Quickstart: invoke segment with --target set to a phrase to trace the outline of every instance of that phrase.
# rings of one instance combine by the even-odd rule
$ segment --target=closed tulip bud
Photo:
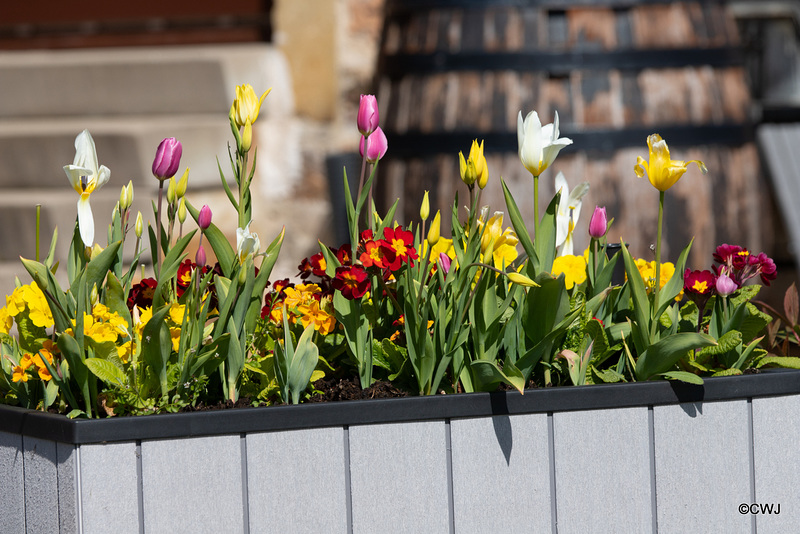
[[[201,244],[196,252],[195,263],[199,266],[203,267],[206,263],[207,258],[206,257],[206,253],[203,246]]]
[[[139,211],[136,218],[134,230],[135,230],[135,234],[137,238],[141,238],[143,231],[143,220],[141,212]]]
[[[167,200],[169,204],[174,204],[176,197],[176,183],[174,177],[170,178],[167,193]]]
[[[248,120],[244,126],[241,137],[241,142],[240,153],[244,154],[245,153],[249,152],[252,144],[252,139],[253,133],[252,124]]]
[[[379,123],[379,115],[377,101],[375,95],[367,95],[361,94],[359,108],[357,118],[357,127],[362,136],[368,137],[371,133],[375,131]]]
[[[208,205],[204,205],[199,211],[198,220],[198,225],[201,230],[206,230],[210,225],[212,221],[212,214],[211,210]]]
[[[449,272],[451,265],[452,259],[445,253],[443,252],[439,254],[438,264],[441,268],[443,273],[446,274]]]
[[[432,247],[439,241],[440,237],[440,221],[441,217],[440,215],[440,211],[437,211],[436,215],[435,215],[427,234],[427,239],[428,245]]]
[[[596,206],[589,223],[589,233],[592,238],[596,239],[600,239],[606,234],[608,221],[607,218],[606,208],[602,207]]]
[[[731,294],[737,290],[738,286],[736,282],[726,274],[722,273],[717,277],[715,286],[717,293],[721,296],[727,296]]]
[[[366,160],[369,162],[374,164],[384,156],[388,148],[388,141],[384,133],[379,126],[368,138]],[[361,157],[365,157],[364,153],[365,137],[362,136],[360,143],[359,150]]]
[[[420,216],[423,221],[427,220],[429,216],[430,209],[429,196],[429,192],[426,190],[424,194],[420,210]]]
[[[119,200],[117,206],[119,210],[125,210],[126,208],[127,190],[127,186],[124,186],[121,188]]]
[[[471,188],[477,180],[479,187],[484,188],[488,180],[488,169],[485,158],[483,154],[483,141],[479,144],[475,139],[471,146],[469,156],[465,159],[462,152],[459,152],[459,165],[462,181]]]
[[[539,285],[527,276],[515,272],[507,273],[507,276],[512,283],[526,287],[538,287]]]
[[[90,294],[90,297],[91,305],[94,309],[94,306],[98,303],[99,297],[97,286],[96,284],[93,284]]]
[[[161,181],[174,176],[178,169],[182,153],[182,144],[176,139],[171,137],[162,140],[157,149],[155,157],[152,166],[152,172],[155,177]]]
[[[185,222],[187,215],[187,210],[185,202],[185,198],[182,197],[180,200],[177,213],[179,222],[182,224]]]
[[[179,199],[185,196],[188,186],[188,181],[189,173],[190,169],[187,167],[183,174],[181,178],[178,182],[176,188],[176,195]]]
[[[129,180],[126,193],[126,202],[125,209],[127,209],[131,207],[133,200],[134,196],[133,185],[131,180]]]

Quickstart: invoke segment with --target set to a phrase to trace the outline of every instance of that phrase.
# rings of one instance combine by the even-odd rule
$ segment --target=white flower
[[[572,234],[579,218],[583,198],[589,190],[589,186],[588,182],[581,182],[571,193],[566,180],[562,172],[559,172],[555,180],[555,188],[557,192],[560,191],[561,195],[556,215],[556,247],[559,247],[557,256],[573,255],[573,245]]]
[[[260,246],[260,242],[257,234],[249,232],[250,222],[244,229],[238,227],[236,231],[237,243],[237,251],[240,263],[244,263],[247,258],[258,254]]]
[[[573,143],[569,138],[559,138],[559,120],[557,111],[553,123],[542,126],[537,111],[531,111],[523,121],[522,112],[518,116],[518,135],[519,157],[526,169],[534,176],[538,176],[552,164],[561,149]]]
[[[94,241],[94,222],[89,200],[91,193],[104,185],[110,178],[110,171],[105,165],[99,167],[94,140],[88,130],[84,130],[75,138],[75,146],[76,152],[73,164],[63,167],[73,187],[80,195],[77,205],[78,223],[81,239],[86,246],[91,246]]]

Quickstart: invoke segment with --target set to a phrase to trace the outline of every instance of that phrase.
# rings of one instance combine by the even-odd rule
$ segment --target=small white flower
[[[559,120],[557,111],[554,117],[554,123],[542,126],[537,111],[530,111],[523,121],[521,110],[518,116],[518,135],[519,157],[526,169],[534,176],[538,176],[552,164],[561,149],[573,143],[570,138],[559,138]]]
[[[562,172],[559,172],[555,180],[555,190],[561,192],[559,203],[556,216],[556,247],[559,247],[557,256],[573,255],[574,251],[573,244],[572,235],[580,215],[582,199],[589,190],[589,182],[581,182],[571,193],[570,191],[567,182]]]
[[[75,138],[75,146],[76,152],[73,164],[63,167],[73,187],[80,195],[77,205],[78,224],[81,238],[85,246],[91,246],[94,241],[94,222],[89,199],[92,192],[102,187],[110,178],[110,170],[104,165],[99,165],[94,141],[88,130],[84,130]]]
[[[240,263],[244,263],[247,258],[258,254],[260,246],[260,242],[257,234],[249,232],[250,222],[244,229],[238,227],[236,231],[237,241],[237,251]]]

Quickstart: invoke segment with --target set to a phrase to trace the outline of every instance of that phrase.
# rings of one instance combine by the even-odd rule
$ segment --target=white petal
[[[82,193],[83,189],[81,181],[81,177],[87,176],[85,177],[91,176],[93,170],[84,167],[73,165],[65,165],[63,168],[72,186],[78,193]]]
[[[109,181],[111,172],[105,165],[101,165],[98,171],[95,188],[93,189],[95,190],[99,189]]]
[[[88,130],[84,130],[75,138],[75,146],[76,152],[73,164],[79,166],[91,169],[93,175],[97,173],[98,164],[94,140]]]
[[[541,172],[542,152],[543,144],[541,123],[537,111],[531,111],[526,118],[524,122],[524,145],[522,159],[524,165],[532,172],[537,174]]]
[[[94,223],[88,195],[82,195],[78,201],[77,206],[78,223],[81,238],[85,246],[92,246],[94,239]]]

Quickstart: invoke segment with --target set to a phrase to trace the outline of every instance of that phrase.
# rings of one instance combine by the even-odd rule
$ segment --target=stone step
[[[273,93],[265,103],[267,114],[274,116],[291,116],[294,107],[290,73],[283,54],[272,45],[260,43],[246,44],[77,50],[17,51],[0,53],[0,119],[35,118],[212,113],[227,113],[234,97],[236,84],[250,83],[259,92],[273,86]]]

